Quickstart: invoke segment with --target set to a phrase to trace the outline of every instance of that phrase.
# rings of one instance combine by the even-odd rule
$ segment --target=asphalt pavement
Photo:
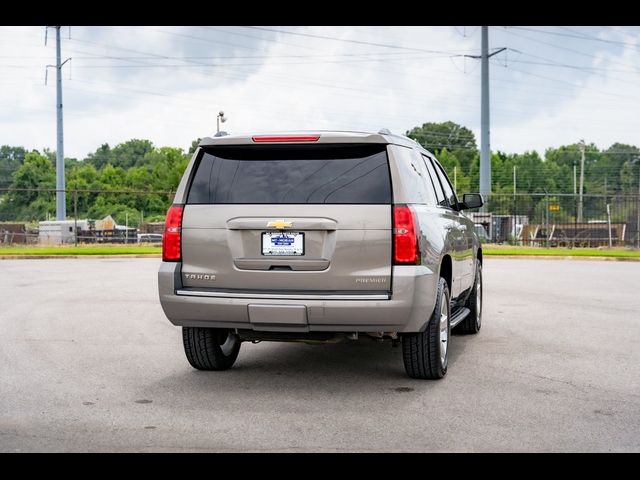
[[[482,331],[478,335],[452,337],[448,375],[441,381],[412,380],[405,376],[400,349],[366,339],[351,343],[320,346],[278,343],[243,344],[235,367],[226,372],[199,372],[189,367],[182,350],[181,331],[166,320],[158,302],[156,280],[159,259],[0,260],[0,451],[245,451],[326,452],[365,451],[640,451],[640,262],[488,259],[484,267],[485,307]]]

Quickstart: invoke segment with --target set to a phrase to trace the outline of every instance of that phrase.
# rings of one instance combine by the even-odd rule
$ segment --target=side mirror
[[[484,204],[484,202],[481,194],[475,193],[469,194],[463,194],[463,201],[460,205],[460,210],[478,208],[482,207]]]

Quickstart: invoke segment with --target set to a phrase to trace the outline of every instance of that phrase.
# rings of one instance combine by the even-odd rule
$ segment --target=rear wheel
[[[212,370],[216,371],[225,370],[231,367],[235,362],[238,355],[241,343],[239,337],[230,331],[225,329],[206,328],[196,327],[183,327],[183,343],[186,356],[190,364],[195,368],[201,370]]]
[[[438,286],[435,309],[425,331],[421,332],[404,334],[402,338],[403,358],[406,371],[409,377],[421,379],[438,379],[444,377],[447,371],[450,334],[450,295],[448,285],[444,279],[440,277]]]
[[[470,311],[469,315],[458,325],[454,329],[454,333],[467,334],[474,334],[478,333],[481,327],[482,317],[482,296],[483,292],[482,275],[482,265],[480,260],[476,260],[476,272],[474,285],[466,304],[465,305]]]

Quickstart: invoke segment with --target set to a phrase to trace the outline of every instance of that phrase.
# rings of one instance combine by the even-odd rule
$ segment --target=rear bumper
[[[390,297],[383,295],[365,296],[361,299],[354,295],[312,298],[314,296],[284,296],[287,298],[274,298],[264,295],[252,297],[245,294],[234,295],[221,292],[200,293],[182,289],[179,263],[162,262],[158,276],[159,296],[162,307],[167,317],[174,325],[225,328],[251,329],[261,331],[304,332],[316,331],[335,332],[366,332],[379,331],[414,332],[424,330],[435,305],[435,294],[437,287],[437,273],[424,266],[410,266],[394,267],[392,285],[393,293]]]

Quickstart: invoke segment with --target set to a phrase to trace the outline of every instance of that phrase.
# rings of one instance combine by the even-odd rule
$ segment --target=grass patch
[[[118,245],[102,244],[104,245],[54,246],[40,246],[36,245],[0,247],[0,256],[44,256],[67,255],[124,255],[161,254],[162,250],[160,245]],[[635,250],[620,248],[577,248],[573,249],[561,248],[527,247],[492,245],[484,244],[483,249],[483,255],[490,256],[547,256],[602,257],[640,258],[640,250]]]
[[[116,255],[139,254],[161,254],[162,251],[161,246],[149,245],[103,245],[55,246],[42,246],[30,245],[28,246],[18,246],[0,247],[0,255],[5,255],[9,256],[14,255],[31,255],[35,256],[68,255]]]
[[[566,248],[523,247],[511,246],[483,245],[483,255],[498,256],[516,256],[520,255],[527,256],[562,256],[585,257],[611,257],[634,258],[640,258],[640,250],[633,250],[621,248],[576,248],[572,249]]]

